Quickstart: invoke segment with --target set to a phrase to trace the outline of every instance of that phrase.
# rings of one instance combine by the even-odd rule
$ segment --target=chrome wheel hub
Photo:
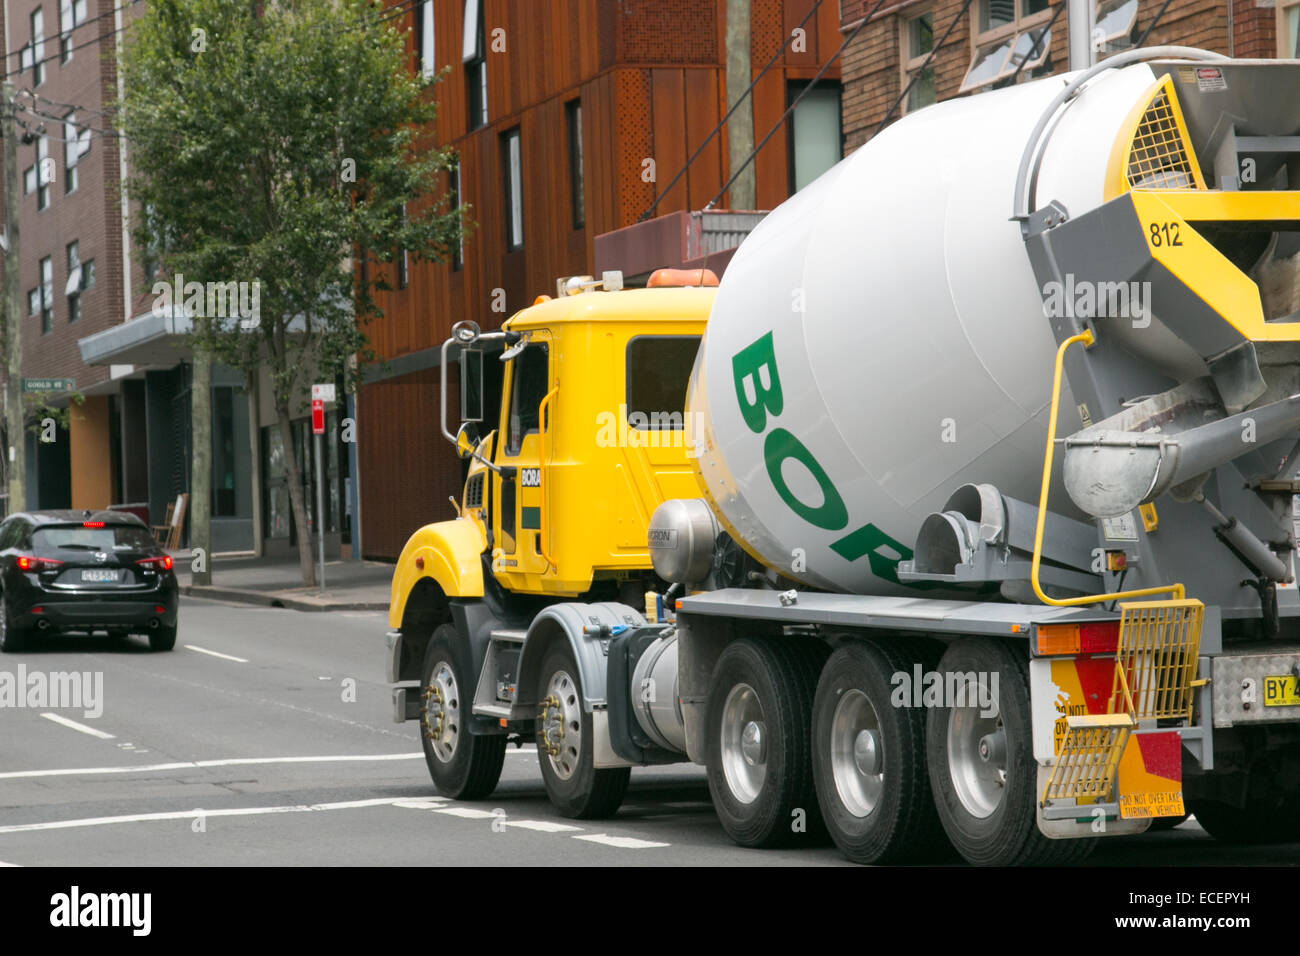
[[[577,684],[565,670],[557,670],[548,682],[546,695],[540,703],[538,719],[538,745],[540,750],[548,756],[552,770],[561,779],[568,780],[576,772],[582,751],[582,716]]]
[[[832,718],[830,733],[830,764],[837,793],[842,804],[849,813],[860,818],[868,816],[877,806],[884,788],[884,769],[885,759],[878,718],[869,698],[859,689],[848,689],[841,695]]]
[[[1005,728],[1000,714],[990,717],[982,716],[980,706],[951,708],[948,725],[947,752],[950,778],[959,801],[970,814],[977,818],[986,818],[996,811],[1004,796],[1007,779],[1007,742]],[[968,695],[975,691],[974,685],[967,688]]]
[[[439,661],[434,668],[428,684],[425,689],[422,721],[424,733],[431,743],[434,754],[441,762],[450,762],[455,754],[459,733],[459,693],[454,671],[447,661]]]
[[[721,766],[730,791],[738,801],[745,804],[752,803],[762,790],[766,775],[766,733],[765,714],[757,694],[749,684],[739,683],[732,688],[724,704],[721,723]]]

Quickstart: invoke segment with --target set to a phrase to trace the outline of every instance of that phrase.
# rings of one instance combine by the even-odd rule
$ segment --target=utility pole
[[[21,195],[19,187],[15,93],[13,84],[6,81],[3,85],[3,101],[0,105],[0,134],[3,138],[6,246],[4,276],[4,340],[6,363],[5,419],[9,446],[6,465],[8,480],[8,511],[12,513],[26,508],[25,483],[25,420],[22,392],[21,292],[20,225]]]
[[[1092,34],[1095,26],[1095,0],[1067,0],[1067,27],[1069,70],[1074,71],[1085,69],[1093,65],[1096,60]]]
[[[726,56],[726,83],[728,107],[744,94],[752,81],[751,42],[751,0],[727,0],[725,32]],[[747,161],[754,146],[753,111],[751,99],[733,114],[728,126],[729,172],[738,169]],[[754,209],[756,205],[756,184],[754,167],[751,163],[739,175],[729,189],[729,205],[732,210]]]

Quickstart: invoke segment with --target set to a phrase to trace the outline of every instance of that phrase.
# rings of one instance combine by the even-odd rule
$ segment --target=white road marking
[[[239,663],[249,663],[248,659],[225,654],[190,644],[185,644],[184,647],[188,649],[215,657]]]
[[[575,831],[581,831],[581,827],[552,821],[534,820],[526,820],[514,821],[508,819],[504,820],[506,826],[548,833]]]
[[[432,810],[444,805],[449,798],[438,796],[432,796],[425,798],[412,798],[399,800],[392,805],[403,808],[425,810]]]
[[[442,813],[468,819],[490,819],[500,816],[491,811],[465,807],[446,807],[436,809],[434,812]]]
[[[603,834],[580,835],[572,837],[575,839],[618,848],[637,849],[665,847],[671,845],[667,843],[641,840],[636,838],[612,836]]]
[[[377,798],[364,800],[308,805],[294,805],[232,808],[213,810],[198,809],[185,811],[165,812],[55,821],[41,823],[0,826],[0,834],[113,825],[129,823],[259,815],[353,809],[392,805],[405,798]]]
[[[96,729],[50,712],[43,712],[40,716],[58,724],[100,739],[114,739],[115,735]]]
[[[404,754],[310,756],[267,758],[237,758],[179,762],[132,766],[55,769],[6,772],[0,773],[0,779],[34,778],[40,777],[139,773],[232,766],[273,764],[356,762],[423,759],[424,753]]]

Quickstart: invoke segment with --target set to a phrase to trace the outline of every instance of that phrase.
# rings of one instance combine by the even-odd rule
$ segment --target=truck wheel
[[[30,635],[27,631],[12,624],[7,599],[4,595],[0,593],[0,652],[11,653],[19,652],[25,649]]]
[[[1300,840],[1300,821],[1297,817],[1294,803],[1271,807],[1249,804],[1243,808],[1212,800],[1188,800],[1188,808],[1205,831],[1217,841],[1232,844],[1288,843]]]
[[[942,827],[934,807],[925,756],[925,711],[918,707],[893,705],[891,674],[912,672],[916,652],[888,642],[855,641],[832,653],[817,686],[813,712],[813,766],[818,800],[826,826],[834,842],[850,861],[866,864],[933,858],[945,845]],[[926,670],[932,670],[938,654],[930,654],[922,663]]]
[[[953,643],[939,661],[939,673],[976,674],[975,680],[992,691],[994,674],[998,679],[991,709],[969,699],[975,688],[970,682],[959,685],[968,692],[962,706],[931,708],[927,722],[927,755],[936,808],[947,835],[962,857],[974,865],[1058,865],[1082,860],[1095,845],[1095,837],[1078,840],[1050,840],[1037,827],[1037,764],[1033,757],[1027,661],[1023,653],[1002,642],[983,638],[966,638]],[[990,717],[982,713],[986,708],[995,711]]]
[[[621,804],[629,782],[629,767],[601,769],[594,768],[593,721],[585,707],[578,667],[568,643],[562,640],[550,648],[543,660],[537,692],[538,708],[537,727],[539,764],[548,797],[561,815],[570,818],[594,819],[612,816]]]
[[[826,656],[824,644],[801,638],[745,638],[730,643],[719,657],[712,676],[708,698],[706,756],[709,788],[713,804],[725,831],[739,846],[768,847],[809,840],[824,832],[812,777],[811,722],[813,698],[820,667]]]
[[[474,735],[468,726],[472,701],[472,684],[466,678],[469,672],[463,665],[462,640],[453,626],[445,624],[436,628],[427,648],[422,687],[422,703],[420,715],[421,742],[432,779],[439,793],[455,799],[473,800],[485,798],[494,790],[501,774],[507,740],[505,735]]]

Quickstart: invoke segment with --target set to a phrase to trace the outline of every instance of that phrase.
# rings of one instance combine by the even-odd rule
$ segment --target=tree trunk
[[[281,436],[293,518],[297,531],[298,550],[304,587],[313,587],[317,585],[315,564],[313,559],[311,530],[301,477],[301,471],[292,437],[291,421],[288,406],[277,401],[276,406],[277,420]]]
[[[209,353],[194,349],[191,388],[191,425],[192,441],[189,512],[190,518],[191,584],[201,586],[211,585],[211,383],[212,361]]]

